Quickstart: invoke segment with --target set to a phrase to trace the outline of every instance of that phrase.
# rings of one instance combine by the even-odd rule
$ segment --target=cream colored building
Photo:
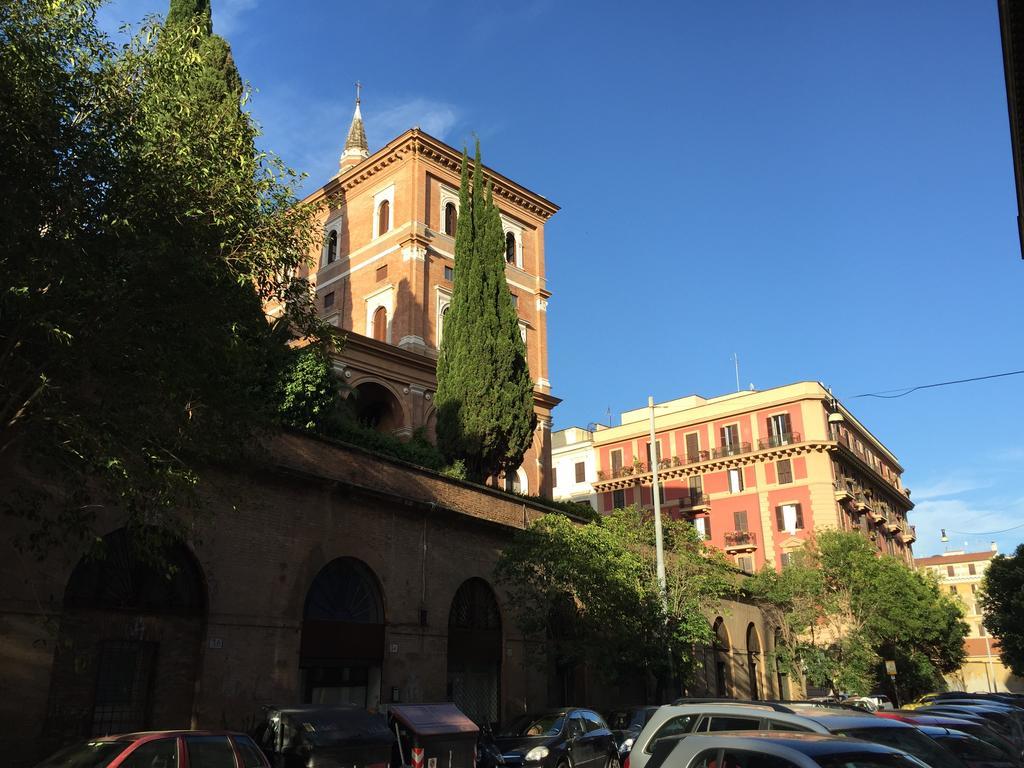
[[[568,500],[589,504],[598,510],[597,496],[592,485],[597,478],[596,462],[593,446],[594,431],[578,427],[570,427],[552,433],[552,458],[553,498],[557,500]],[[595,425],[596,430],[606,428],[602,425]]]
[[[963,607],[965,620],[971,629],[965,641],[967,659],[959,671],[946,677],[951,689],[973,692],[984,691],[1024,691],[1024,679],[1014,675],[1000,662],[997,642],[986,634],[978,598],[985,573],[997,550],[994,543],[990,551],[970,553],[963,551],[950,551],[939,555],[915,559],[915,565],[936,575],[943,589],[955,597]]]

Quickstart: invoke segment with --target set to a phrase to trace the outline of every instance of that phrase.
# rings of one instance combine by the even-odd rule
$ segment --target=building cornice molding
[[[416,154],[457,175],[461,172],[462,153],[417,128],[413,128],[403,133],[358,165],[332,178],[318,190],[307,197],[303,202],[313,202],[318,199],[350,190],[402,160]],[[545,221],[560,209],[557,205],[484,165],[483,171],[486,178],[492,184],[495,195]]]

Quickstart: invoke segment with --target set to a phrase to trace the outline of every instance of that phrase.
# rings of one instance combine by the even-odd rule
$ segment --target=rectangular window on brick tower
[[[585,482],[585,462],[576,462],[574,467],[575,475],[575,483],[581,483]]]
[[[777,474],[777,480],[779,484],[787,484],[793,481],[791,461],[788,458],[783,460],[779,460],[776,464]]]
[[[747,511],[734,511],[734,531],[747,531],[748,529]]]

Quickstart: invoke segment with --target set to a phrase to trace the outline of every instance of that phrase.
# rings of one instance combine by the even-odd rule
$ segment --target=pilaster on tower
[[[340,172],[343,173],[349,169],[358,165],[369,156],[368,145],[362,119],[360,107],[359,83],[357,83],[357,92],[354,113],[347,136],[343,152],[339,161]]]

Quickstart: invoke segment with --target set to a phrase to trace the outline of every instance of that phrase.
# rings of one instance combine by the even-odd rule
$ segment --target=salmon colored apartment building
[[[754,571],[766,565],[785,566],[793,552],[804,545],[815,529],[830,528],[861,531],[880,550],[912,562],[911,544],[917,536],[906,518],[913,505],[901,481],[903,469],[896,457],[819,382],[802,382],[763,391],[743,391],[708,399],[694,395],[655,405],[656,457],[663,514],[692,521],[704,539],[728,554],[743,570]],[[597,471],[594,487],[600,512],[635,504],[653,507],[649,408],[623,412],[620,425],[592,432]]]
[[[332,201],[322,215],[323,241],[308,276],[315,286],[322,318],[349,333],[334,367],[350,392],[356,392],[355,405],[361,421],[403,438],[422,428],[432,436],[435,426],[436,361],[455,273],[454,245],[459,213],[459,193],[462,152],[413,127],[371,155],[369,151],[358,99],[337,174],[304,202]],[[517,308],[535,390],[534,399],[538,422],[533,445],[516,474],[503,479],[509,489],[550,496],[551,410],[561,401],[552,395],[548,377],[546,312],[550,295],[545,282],[544,226],[559,206],[489,168],[483,168],[504,224],[506,244],[506,277]]]

